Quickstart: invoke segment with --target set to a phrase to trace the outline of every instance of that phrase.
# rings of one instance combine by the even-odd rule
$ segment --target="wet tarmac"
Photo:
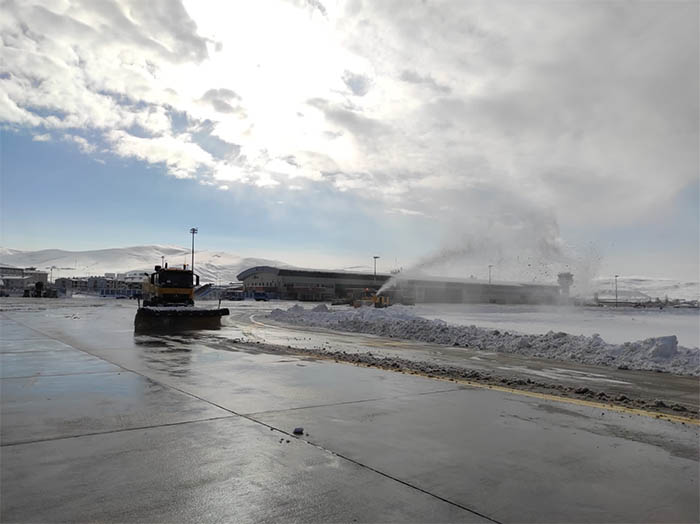
[[[37,521],[182,522],[186,521],[301,522],[696,522],[700,513],[698,425],[557,401],[295,355],[267,352],[253,344],[235,344],[234,338],[323,337],[253,324],[249,316],[266,307],[244,303],[221,331],[165,336],[133,336],[134,305],[128,302],[34,301],[0,303],[1,469],[0,521]],[[564,375],[576,376],[569,367],[556,365]],[[392,351],[411,352],[411,348],[386,346]],[[304,428],[303,436],[291,435],[298,425]],[[606,380],[619,380],[602,372]]]
[[[586,387],[599,392],[605,392],[611,400],[620,395],[642,401],[651,407],[657,399],[670,406],[677,403],[697,414],[700,409],[700,382],[697,377],[673,375],[646,371],[624,370],[612,367],[588,365],[575,362],[532,358],[517,355],[446,346],[413,341],[389,339],[372,335],[349,333],[313,328],[280,325],[267,317],[267,311],[251,312],[248,308],[232,309],[233,320],[222,330],[221,337],[229,340],[237,337],[256,342],[310,350],[315,353],[319,349],[328,351],[366,354],[370,353],[378,358],[399,358],[439,366],[445,365],[480,371],[496,378],[535,380],[546,384],[567,386],[573,388]]]

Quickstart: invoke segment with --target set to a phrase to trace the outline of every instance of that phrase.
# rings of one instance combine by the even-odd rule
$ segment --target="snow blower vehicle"
[[[385,308],[390,306],[391,302],[388,296],[384,295],[379,295],[374,291],[366,288],[360,297],[356,298],[352,301],[351,305],[356,308],[367,306],[378,308]]]
[[[156,265],[153,272],[144,280],[142,296],[144,305],[139,304],[135,319],[135,331],[139,332],[188,330],[201,329],[218,329],[221,325],[221,317],[229,314],[229,310],[225,308],[202,308],[194,306],[194,297],[195,287],[199,285],[199,277],[185,265],[181,268],[168,268],[167,262],[164,267]]]

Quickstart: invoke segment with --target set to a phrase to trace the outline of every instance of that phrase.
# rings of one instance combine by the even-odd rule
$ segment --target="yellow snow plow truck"
[[[352,301],[352,306],[356,308],[366,306],[378,308],[385,308],[390,306],[391,304],[389,297],[385,295],[379,295],[374,291],[366,288],[363,293]]]
[[[154,271],[144,280],[142,293],[143,305],[139,304],[135,320],[135,330],[142,332],[162,330],[213,329],[219,328],[221,324],[221,317],[229,314],[229,310],[225,308],[202,308],[194,306],[194,295],[195,289],[199,284],[199,276],[195,274],[185,266],[181,268],[169,268],[166,263],[164,267],[155,266]]]

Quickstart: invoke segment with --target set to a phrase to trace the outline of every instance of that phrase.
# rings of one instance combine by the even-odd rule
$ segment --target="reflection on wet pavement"
[[[669,377],[504,359],[500,356],[368,337],[254,324],[250,314],[264,315],[271,305],[243,304],[220,331],[134,337],[132,304],[104,303],[99,309],[78,311],[65,304],[48,316],[45,309],[6,311],[2,318],[2,373],[2,406],[2,521],[175,521],[198,520],[251,521],[481,522],[544,521],[694,521],[698,513],[698,427],[587,406],[561,403],[372,368],[348,365],[272,349],[264,343],[313,345],[490,368],[506,367],[513,373],[543,373],[553,379],[577,382],[604,381],[611,388],[661,388]],[[304,426],[304,436],[291,435],[297,426]]]

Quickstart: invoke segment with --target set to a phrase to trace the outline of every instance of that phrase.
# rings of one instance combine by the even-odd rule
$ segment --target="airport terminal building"
[[[337,271],[310,270],[267,266],[257,266],[241,272],[237,277],[241,281],[246,292],[265,292],[272,298],[307,301],[326,301],[359,297],[366,291],[377,291],[387,284],[383,293],[389,295],[393,302],[438,303],[485,303],[508,304],[555,304],[568,295],[568,285],[522,283],[514,282],[491,282],[474,279],[463,279],[436,277],[410,277],[400,275],[372,274]]]
[[[245,292],[267,292],[271,297],[291,300],[312,301],[323,301],[360,296],[367,289],[377,291],[391,276],[338,271],[309,270],[290,268],[280,268],[268,266],[258,266],[245,270],[236,276],[242,282]]]

